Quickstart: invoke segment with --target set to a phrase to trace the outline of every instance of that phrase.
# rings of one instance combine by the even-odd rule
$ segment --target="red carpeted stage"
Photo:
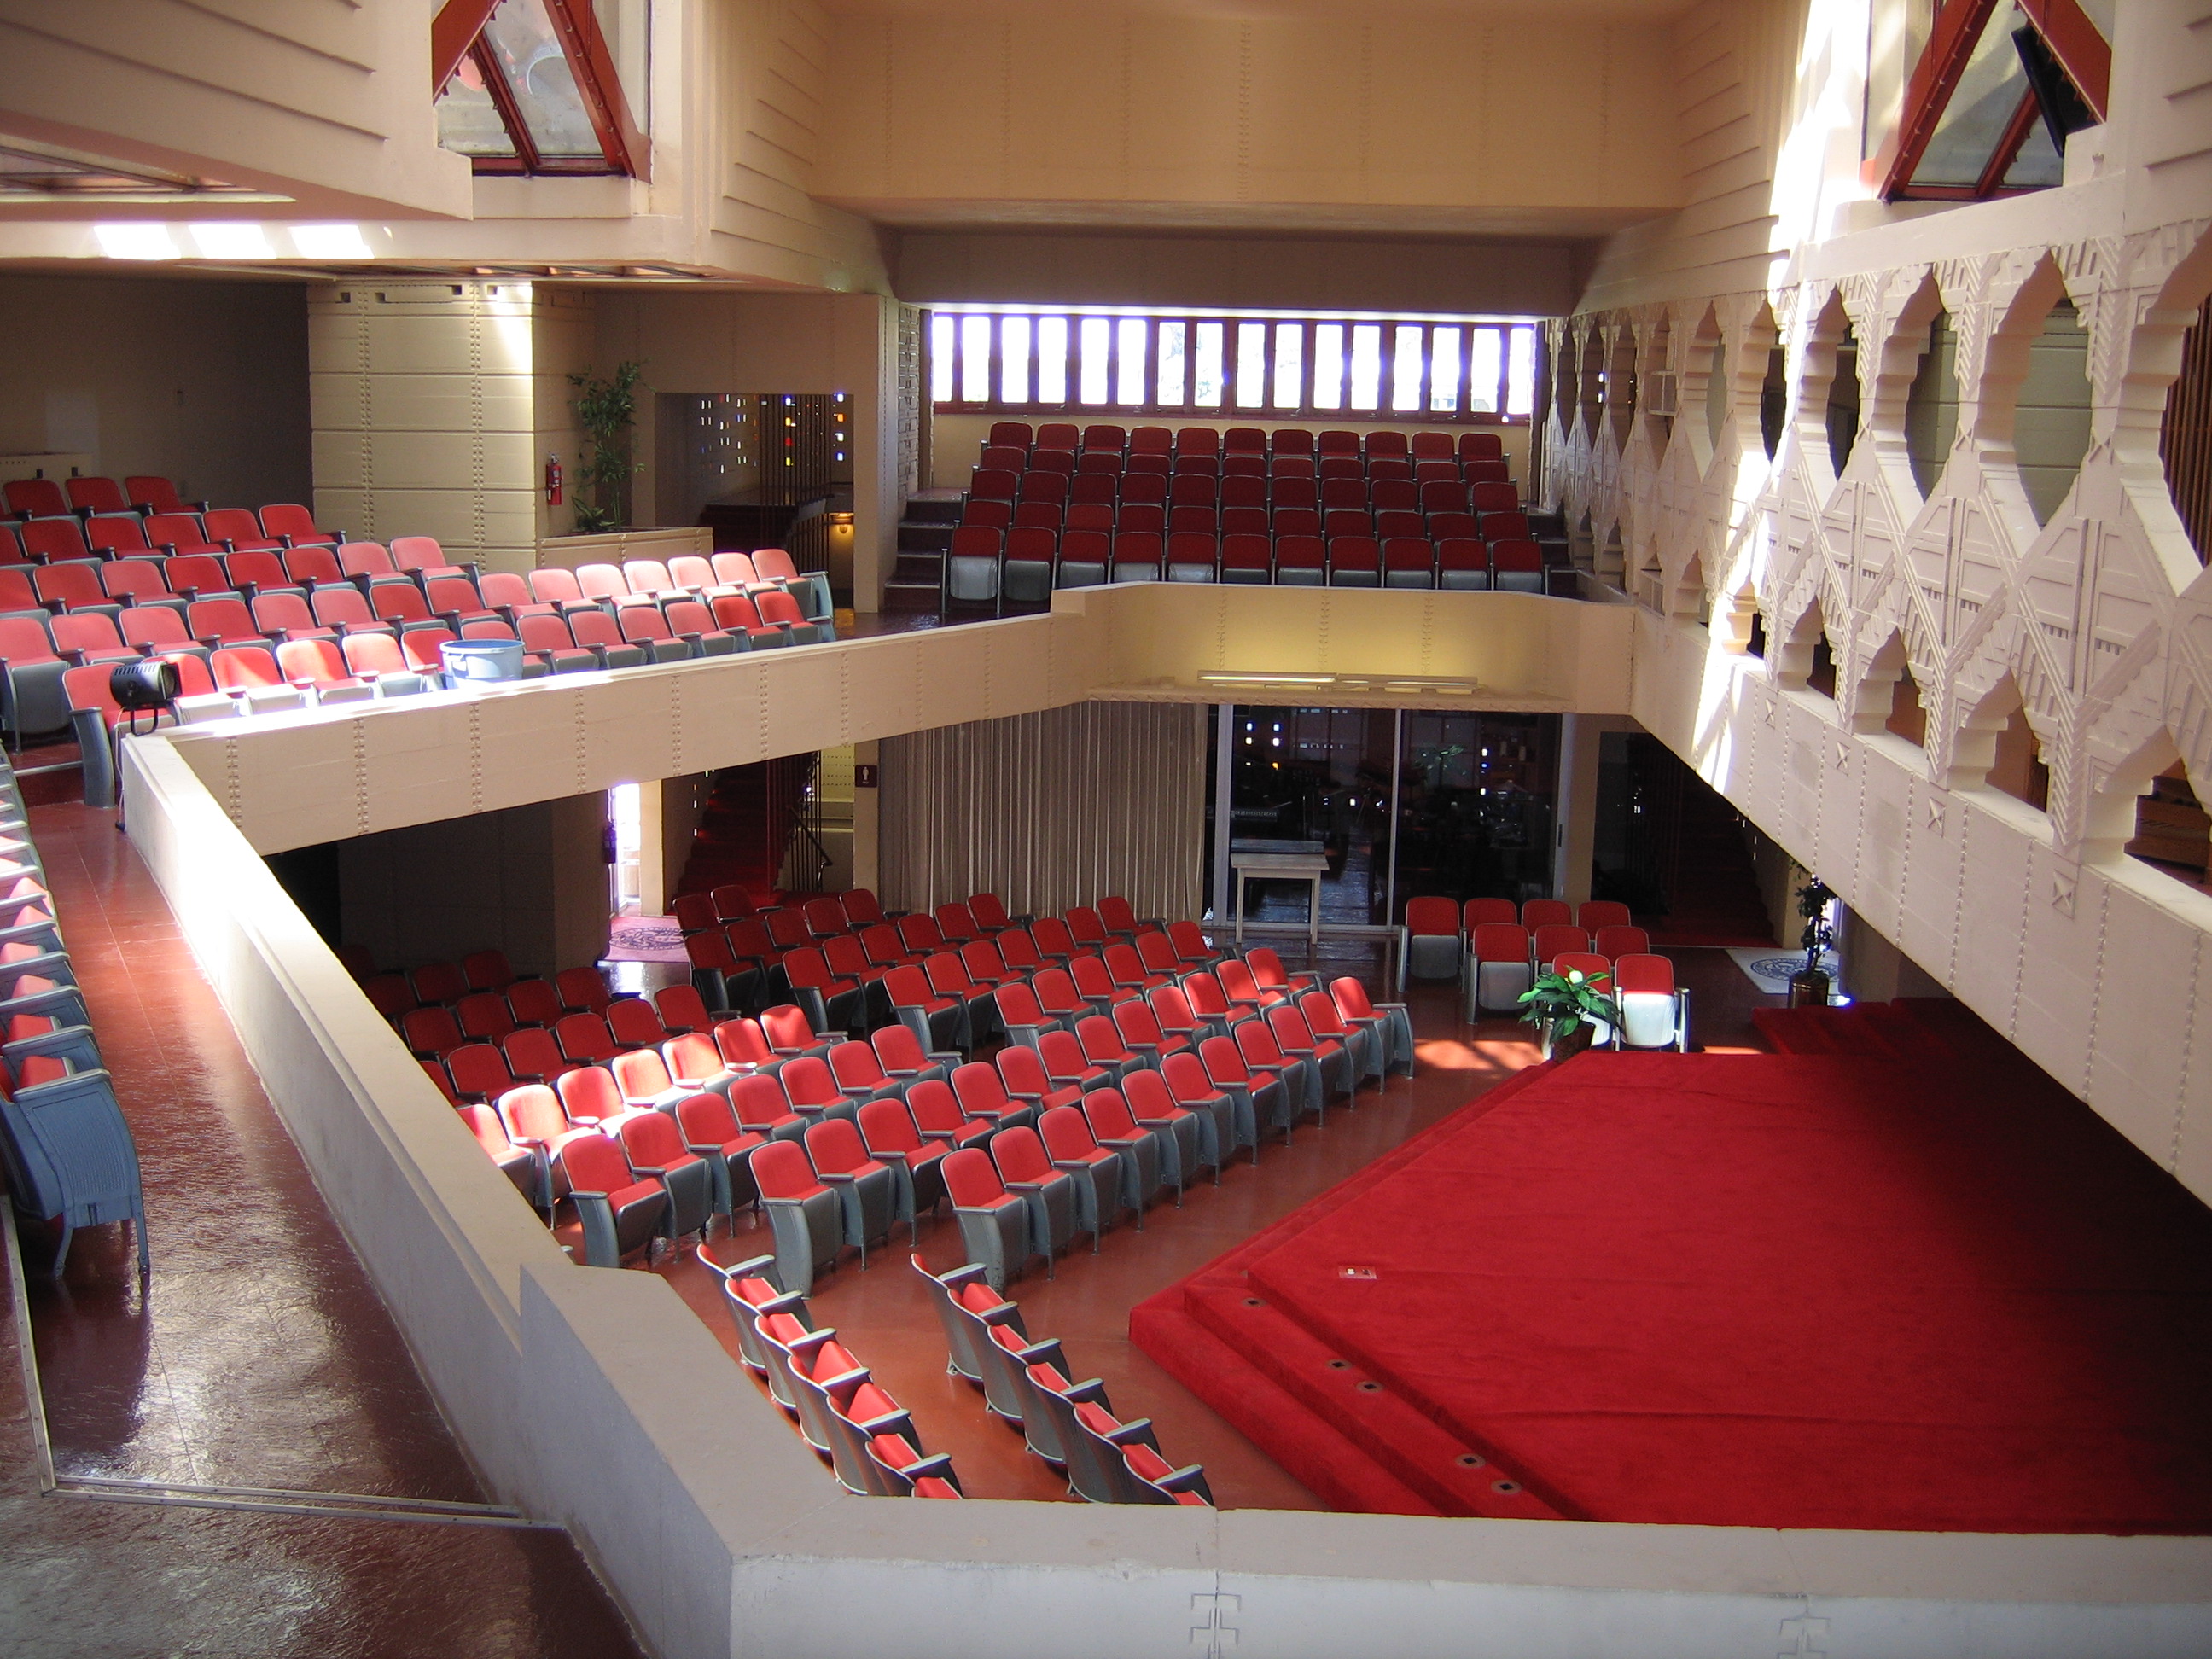
[[[1357,1510],[1735,1525],[2037,1532],[2202,1531],[2212,1528],[2212,1213],[2014,1052],[1932,1017],[1919,1024],[1891,1009],[1881,1054],[1590,1054],[1523,1074],[1132,1314],[1134,1340],[1327,1501]]]

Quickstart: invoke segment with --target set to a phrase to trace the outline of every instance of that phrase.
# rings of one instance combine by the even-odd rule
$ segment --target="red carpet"
[[[1589,1055],[1521,1077],[1132,1315],[1137,1343],[1330,1502],[1351,1509],[1744,1525],[2005,1531],[2199,1531],[2212,1522],[2212,1214],[2025,1061],[1960,1057],[1960,1039],[1898,1010],[1879,1016],[1913,1054]]]

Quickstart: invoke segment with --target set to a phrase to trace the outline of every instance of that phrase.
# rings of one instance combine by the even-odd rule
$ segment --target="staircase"
[[[898,530],[896,562],[884,587],[882,607],[885,611],[939,613],[942,609],[945,560],[961,514],[963,492],[956,489],[921,490],[908,498]]]
[[[795,830],[796,811],[818,767],[819,755],[810,752],[716,771],[677,893],[705,892],[722,884],[741,884],[759,907],[774,902],[779,879]]]

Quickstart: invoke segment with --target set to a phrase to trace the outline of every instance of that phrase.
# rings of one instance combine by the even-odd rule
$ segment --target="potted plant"
[[[1795,892],[1799,912],[1803,922],[1799,945],[1806,951],[1805,964],[1789,979],[1788,1007],[1825,1006],[1830,1002],[1832,987],[1830,975],[1820,966],[1822,956],[1835,945],[1835,929],[1830,919],[1830,908],[1838,896],[1816,877]]]
[[[619,363],[611,377],[602,380],[587,371],[571,374],[568,378],[580,391],[574,407],[586,439],[586,453],[579,471],[574,508],[575,528],[579,533],[602,533],[623,528],[627,521],[626,500],[629,481],[640,468],[630,460],[630,433],[635,422],[637,400],[635,389],[643,368],[642,362],[625,361]]]
[[[1522,995],[1522,1021],[1537,1026],[1545,1059],[1565,1059],[1596,1042],[1611,1041],[1620,1024],[1620,1009],[1607,974],[1587,975],[1578,969],[1564,974],[1549,969],[1536,975],[1531,989]]]

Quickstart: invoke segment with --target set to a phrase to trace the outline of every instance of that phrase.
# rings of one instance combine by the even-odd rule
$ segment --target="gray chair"
[[[1061,535],[1054,586],[1060,589],[1105,584],[1112,541],[1107,532],[1091,531],[1068,531]]]
[[[945,1196],[942,1163],[945,1148],[923,1138],[903,1099],[890,1099],[868,1103],[860,1108],[858,1126],[870,1156],[888,1168],[894,1177],[896,1209],[913,1234],[921,1213],[933,1213]]]
[[[777,1278],[775,1258],[771,1255],[756,1256],[725,1267],[714,1261],[703,1243],[695,1250],[697,1259],[721,1279],[726,1305],[735,1328],[742,1364],[763,1376],[769,1371],[769,1358],[757,1327],[757,1320],[773,1313],[787,1313],[810,1331],[814,1327],[805,1295],[782,1291]]]
[[[817,1178],[836,1194],[840,1200],[842,1243],[857,1248],[865,1272],[869,1242],[887,1237],[898,1212],[896,1177],[889,1165],[870,1157],[854,1121],[833,1117],[808,1127],[804,1139],[806,1152],[815,1167]]]
[[[805,1325],[787,1315],[767,1314],[756,1319],[756,1331],[767,1365],[765,1376],[771,1395],[786,1413],[805,1426],[801,1415],[800,1396],[794,1360],[803,1355],[810,1355],[836,1338],[836,1328],[817,1328]]]
[[[1347,1025],[1358,1029],[1367,1025],[1379,1033],[1388,1067],[1402,1067],[1409,1078],[1413,1075],[1415,1061],[1413,1035],[1408,1011],[1402,1002],[1372,1003],[1363,982],[1348,975],[1329,982],[1328,992]]]
[[[791,1140],[776,1139],[754,1151],[751,1167],[772,1228],[779,1283],[803,1290],[810,1288],[819,1268],[834,1261],[844,1234],[843,1203],[837,1193],[818,1181],[804,1149]]]
[[[824,1443],[836,1480],[848,1491],[860,1496],[898,1496],[868,1448],[877,1436],[896,1436],[914,1445],[917,1439],[909,1414],[872,1384],[867,1370],[857,1369],[825,1381],[817,1380],[795,1358],[793,1369],[803,1421],[810,1419]],[[950,1458],[941,1455],[915,1466],[912,1479],[925,1473],[950,1474]]]
[[[1325,990],[1318,990],[1301,995],[1297,1002],[1309,1030],[1319,1038],[1333,1038],[1343,1043],[1351,1059],[1352,1085],[1355,1090],[1370,1076],[1380,1083],[1386,1071],[1382,1035],[1375,1026],[1360,1027],[1350,1024]]]
[[[1073,1179],[1076,1195],[1075,1228],[1092,1234],[1094,1255],[1102,1249],[1103,1231],[1119,1219],[1122,1209],[1125,1180],[1121,1157],[1098,1145],[1080,1108],[1075,1106],[1062,1106],[1044,1113],[1037,1129],[1054,1168]],[[1138,1228],[1143,1229],[1142,1208],[1136,1210]]]
[[[664,1235],[672,1242],[702,1231],[716,1211],[714,1170],[706,1158],[692,1154],[684,1145],[683,1136],[672,1115],[653,1109],[635,1109],[623,1113],[617,1126],[623,1151],[635,1175],[659,1179],[669,1194],[670,1205],[663,1223]]]
[[[912,1448],[898,1437],[875,1437],[867,1442],[866,1453],[884,1495],[896,1497],[964,1497],[948,1456],[915,1455],[910,1461],[894,1463],[885,1453],[893,1448],[900,1454],[912,1452]],[[937,1483],[926,1491],[921,1484],[926,1481]]]
[[[1269,1009],[1266,1018],[1279,1049],[1310,1068],[1319,1079],[1322,1101],[1351,1097],[1358,1083],[1352,1052],[1345,1043],[1334,1038],[1322,1038],[1313,1032],[1297,1006],[1287,1004]]]
[[[1252,1161],[1257,1164],[1260,1124],[1283,1131],[1287,1139],[1295,1115],[1294,1097],[1279,1078],[1253,1072],[1246,1064],[1237,1043],[1229,1038],[1206,1038],[1200,1045],[1200,1060],[1210,1084],[1237,1104],[1238,1144],[1252,1146]]]
[[[1033,1253],[1030,1239],[1030,1206],[1022,1195],[1007,1191],[989,1155],[979,1147],[966,1147],[948,1153],[944,1162],[946,1183],[969,1262],[981,1267],[989,1288],[1002,1291],[1011,1275],[1020,1269]]]
[[[1007,532],[1000,579],[1002,599],[1006,601],[1030,604],[1048,603],[1054,586],[1057,532],[1043,526],[1016,526]]]
[[[1070,1383],[1060,1341],[1054,1340],[1030,1343],[1003,1326],[993,1328],[988,1337],[987,1364],[1004,1380],[1011,1398],[1018,1403],[1027,1449],[1055,1468],[1066,1467],[1070,1436],[1050,1402],[1057,1397],[1103,1407],[1106,1397],[1103,1381],[1094,1378],[1080,1383]]]
[[[664,1184],[650,1176],[641,1180],[634,1174],[616,1140],[602,1133],[579,1135],[563,1146],[559,1161],[583,1231],[585,1266],[613,1268],[638,1250],[649,1249],[656,1237],[666,1236],[671,1199]]]
[[[1072,1176],[1054,1168],[1036,1131],[1025,1127],[1005,1129],[991,1139],[990,1153],[1006,1190],[1023,1200],[1030,1212],[1030,1243],[1034,1252],[1045,1256],[1049,1277],[1054,1259],[1072,1241],[1077,1229],[1077,1184]]]
[[[947,598],[961,603],[995,604],[1000,597],[1003,532],[992,526],[963,526],[954,530],[945,562]]]
[[[1121,1091],[1107,1089],[1085,1095],[1081,1109],[1097,1145],[1115,1155],[1122,1168],[1122,1200],[1124,1206],[1135,1212],[1140,1231],[1146,1209],[1158,1195],[1171,1167],[1177,1207],[1181,1207],[1183,1190],[1183,1160],[1170,1124],[1156,1131],[1136,1121]],[[1194,1148],[1197,1125],[1194,1120],[1190,1125]]]
[[[136,1147],[106,1071],[94,1069],[15,1089],[13,1098],[0,1102],[0,1152],[4,1152],[9,1184],[19,1210],[62,1228],[52,1276],[60,1279],[75,1231],[81,1227],[129,1219],[135,1230],[141,1275],[151,1268]]]
[[[70,713],[63,682],[69,663],[55,654],[45,615],[17,611],[0,615],[0,721],[19,743],[25,733],[52,731],[70,723]]]
[[[1200,1160],[1213,1167],[1217,1186],[1228,1158],[1255,1137],[1246,1129],[1250,1110],[1249,1100],[1240,1114],[1237,1098],[1213,1085],[1195,1053],[1168,1055],[1160,1073],[1173,1104],[1200,1119],[1201,1128]],[[1128,1097],[1141,1122],[1151,1117],[1149,1091],[1140,1075],[1132,1079]]]
[[[1027,1340],[1018,1305],[1000,1297],[988,1285],[986,1267],[981,1263],[967,1263],[940,1274],[931,1273],[918,1255],[912,1255],[909,1264],[930,1283],[932,1298],[947,1340],[949,1373],[981,1386],[985,1376],[976,1341],[994,1325],[1006,1324]]]

